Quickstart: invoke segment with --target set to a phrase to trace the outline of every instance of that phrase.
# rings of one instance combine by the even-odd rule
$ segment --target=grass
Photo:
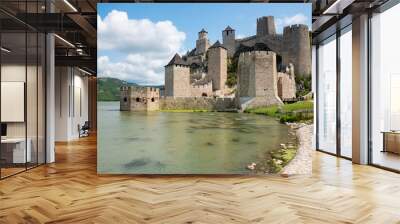
[[[163,109],[159,111],[163,112],[210,112],[210,110],[202,109]]]
[[[297,146],[298,145],[283,149],[278,149],[267,152],[265,160],[261,161],[262,162],[257,163],[257,171],[260,172],[260,171],[266,173],[277,173],[281,171],[295,156],[297,152]]]
[[[312,113],[313,107],[313,101],[300,101],[295,103],[289,104],[285,104],[282,106],[274,106],[246,109],[245,112],[248,113],[261,114],[269,116],[278,118],[281,122],[291,122],[304,121],[308,121],[313,119]]]

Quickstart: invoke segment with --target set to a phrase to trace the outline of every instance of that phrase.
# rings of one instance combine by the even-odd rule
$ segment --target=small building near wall
[[[159,110],[160,91],[158,88],[150,87],[128,86],[121,86],[120,107],[120,111],[154,111]]]

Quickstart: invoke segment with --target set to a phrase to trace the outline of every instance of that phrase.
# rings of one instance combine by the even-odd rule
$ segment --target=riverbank
[[[270,152],[265,156],[265,160],[260,162],[254,166],[250,166],[249,169],[255,167],[254,171],[269,173],[279,173],[283,176],[287,176],[297,174],[311,174],[312,170],[312,154],[313,116],[313,101],[309,100],[305,101],[300,101],[295,103],[282,105],[283,106],[273,106],[256,108],[245,110],[244,112],[264,115],[278,119],[282,123],[287,124],[290,128],[289,135],[294,135],[296,139],[295,143],[290,142],[285,144],[283,142],[280,149],[276,149]]]
[[[280,173],[282,176],[287,177],[293,175],[308,175],[312,173],[312,158],[314,150],[313,151],[312,144],[313,128],[313,124],[295,123],[287,123],[292,129],[296,130],[296,135],[298,139],[298,148],[296,154],[292,160],[284,167]]]
[[[247,113],[251,113],[264,115],[277,118],[283,123],[290,122],[307,122],[313,120],[313,101],[308,100],[306,101],[300,101],[295,103],[280,105],[276,105],[272,106],[247,109],[243,112]]]

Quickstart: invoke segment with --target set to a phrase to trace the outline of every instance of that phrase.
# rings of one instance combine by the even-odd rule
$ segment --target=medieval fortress
[[[148,110],[155,110],[161,108],[172,109],[176,108],[183,109],[196,109],[200,107],[206,109],[223,110],[229,108],[245,109],[243,108],[281,104],[284,100],[296,98],[296,87],[295,76],[311,76],[311,46],[308,26],[301,24],[284,27],[283,34],[277,34],[273,16],[257,18],[257,28],[256,35],[240,39],[236,38],[234,29],[228,26],[222,32],[222,43],[216,41],[213,45],[209,42],[206,30],[202,29],[198,34],[195,48],[182,56],[177,53],[165,67],[165,89],[162,94],[153,88],[147,87],[121,87],[121,110],[140,110],[144,108]],[[228,65],[235,65],[237,81],[235,86],[227,87],[228,71]],[[138,106],[142,104],[155,104],[159,106]]]

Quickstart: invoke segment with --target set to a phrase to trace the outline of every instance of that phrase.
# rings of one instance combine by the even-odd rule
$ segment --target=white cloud
[[[277,26],[281,26],[283,27],[295,24],[308,24],[308,17],[303,14],[299,13],[300,14],[294,14],[296,15],[280,18],[279,17],[276,21]]]
[[[162,21],[154,22],[147,19],[129,19],[127,13],[122,11],[113,10],[103,18],[98,15],[98,48],[101,55],[106,55],[98,58],[98,75],[104,77],[113,77],[138,82],[141,84],[162,84],[164,79],[164,67],[176,52],[182,52],[183,43],[186,37],[185,33],[178,30],[171,21]],[[118,61],[112,60],[116,52],[125,56],[124,60]],[[112,53],[107,55],[108,51]]]
[[[241,39],[246,37],[246,35],[242,34],[237,34],[236,37],[237,39]]]

